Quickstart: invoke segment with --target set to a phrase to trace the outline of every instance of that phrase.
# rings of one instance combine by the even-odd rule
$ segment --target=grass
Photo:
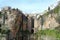
[[[38,34],[49,36],[57,36],[55,37],[60,38],[60,31],[58,34],[58,30],[54,30],[56,29],[52,30],[43,30],[36,32],[36,35],[40,35]]]

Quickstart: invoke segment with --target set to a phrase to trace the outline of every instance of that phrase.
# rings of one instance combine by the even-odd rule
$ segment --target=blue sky
[[[53,4],[59,0],[0,0],[0,8],[5,6],[9,6],[15,8],[17,8],[23,11],[23,12],[30,13],[38,13],[42,12],[48,8],[48,6],[52,5]]]

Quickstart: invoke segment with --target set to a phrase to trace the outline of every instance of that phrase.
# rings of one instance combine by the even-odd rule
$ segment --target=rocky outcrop
[[[0,19],[1,29],[6,30],[10,30],[9,35],[8,37],[10,37],[6,40],[14,40],[16,38],[18,40],[19,39],[20,40],[20,36],[21,38],[22,36],[21,37],[22,33],[21,35],[22,32],[20,31],[24,31],[28,28],[27,24],[28,18],[22,13],[23,12],[18,9],[7,7],[3,7],[5,8],[2,8],[0,15],[1,16]],[[19,38],[17,38],[18,36]],[[7,34],[8,36],[8,33]]]
[[[43,29],[41,30],[48,29],[53,29],[59,25],[59,22],[56,21],[56,17],[60,16],[60,8],[59,4],[60,6],[59,2],[58,5],[53,9],[48,11],[41,15],[37,15],[37,13],[34,20],[34,31],[37,32],[37,31]],[[42,16],[42,17],[41,18],[41,16]]]

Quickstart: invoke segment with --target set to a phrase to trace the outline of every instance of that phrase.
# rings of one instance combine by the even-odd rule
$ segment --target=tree
[[[50,11],[50,7],[48,7],[48,11]]]
[[[50,9],[50,7],[48,7],[48,13],[51,14],[51,18],[53,15],[53,10]]]

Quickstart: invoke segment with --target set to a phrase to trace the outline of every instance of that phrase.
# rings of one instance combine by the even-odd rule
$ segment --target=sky
[[[54,4],[58,1],[60,0],[0,0],[0,10],[2,7],[9,6],[13,8],[17,8],[24,12],[25,13],[38,13],[42,12],[47,9],[50,5]]]

